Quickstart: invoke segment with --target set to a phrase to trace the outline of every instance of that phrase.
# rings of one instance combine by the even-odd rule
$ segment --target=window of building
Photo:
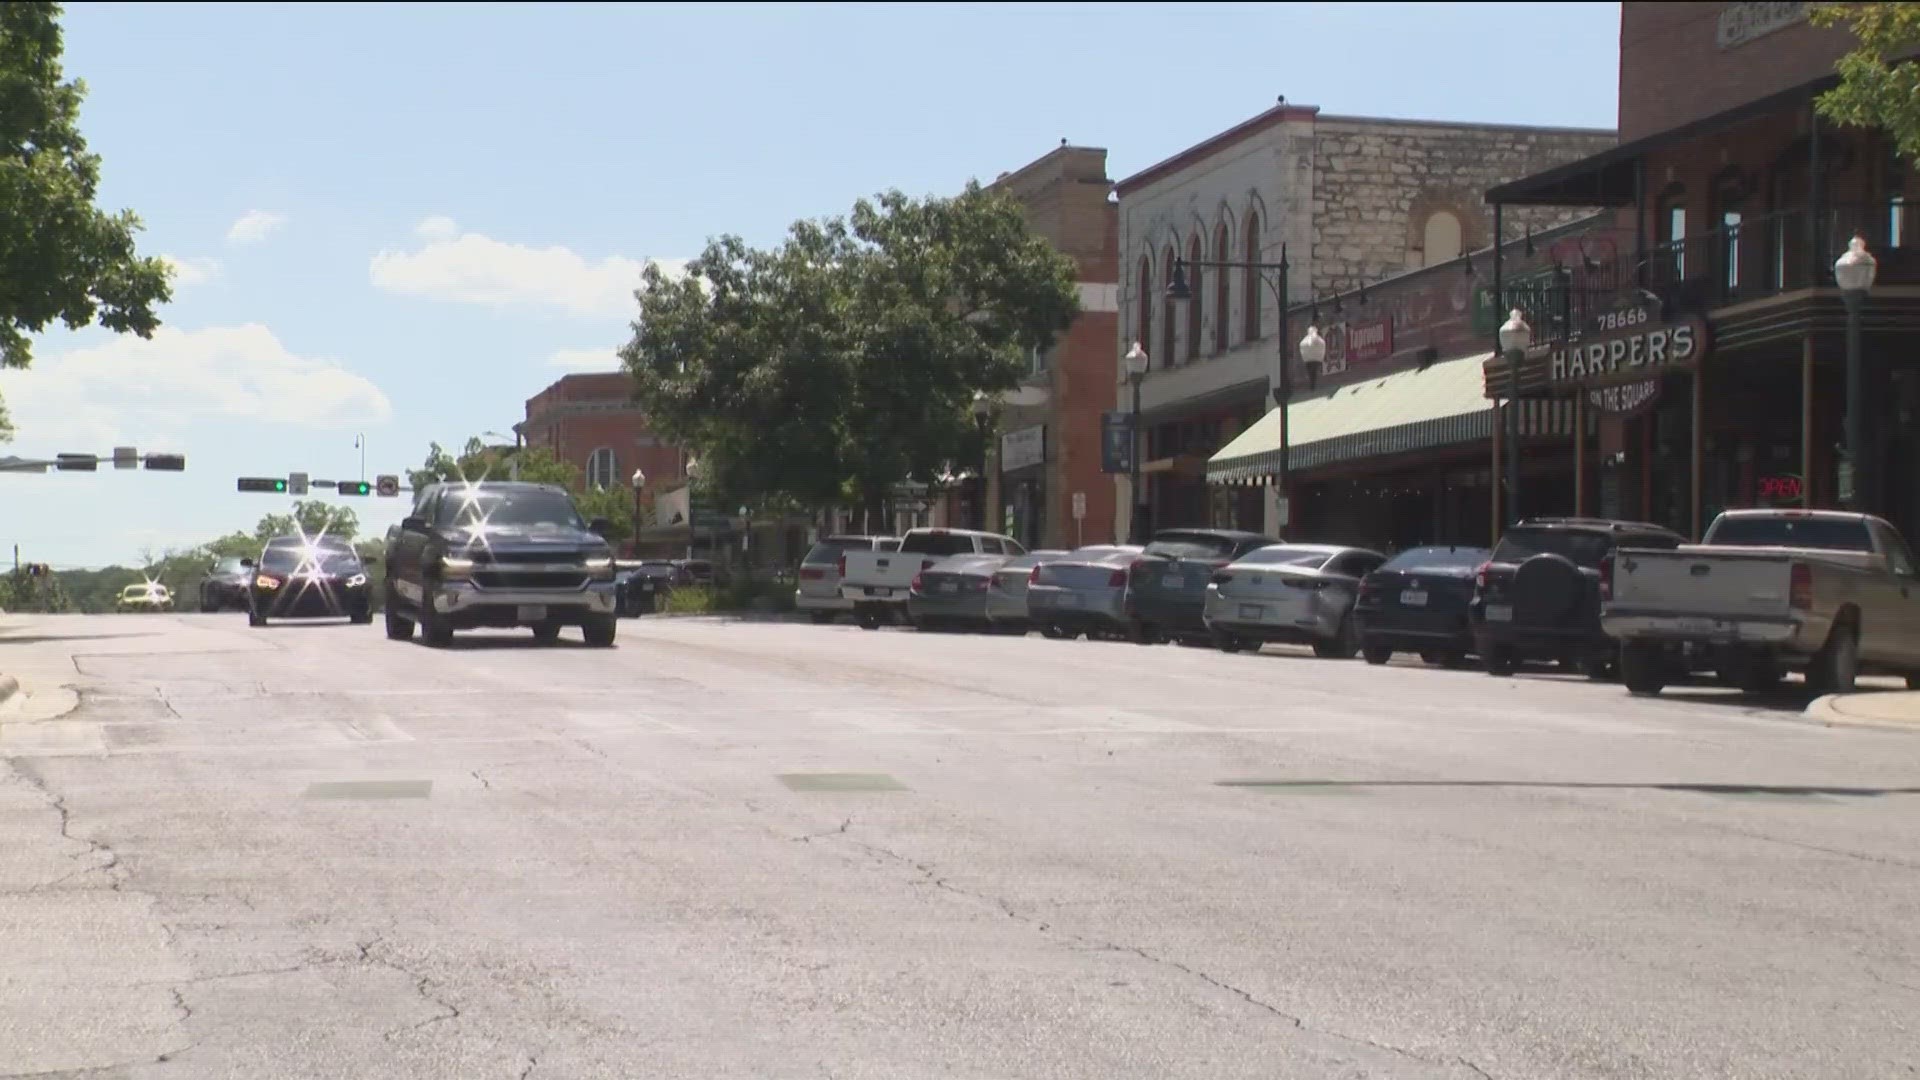
[[[1243,306],[1244,318],[1243,341],[1256,341],[1261,337],[1262,299],[1264,291],[1259,271],[1250,267],[1244,272],[1243,293]],[[1246,262],[1252,264],[1260,262],[1260,247],[1259,236],[1260,220],[1256,211],[1250,210],[1246,219],[1245,233]]]
[[[1189,257],[1188,276],[1192,299],[1188,303],[1188,320],[1185,355],[1188,363],[1198,359],[1200,343],[1204,326],[1205,291],[1202,267],[1198,264],[1204,258],[1201,235],[1197,233],[1190,239],[1188,249]]]
[[[1740,282],[1740,269],[1741,255],[1740,234],[1743,215],[1739,209],[1728,209],[1722,213],[1723,235],[1724,286],[1727,296],[1737,293]]]
[[[1427,218],[1423,231],[1423,265],[1430,266],[1458,258],[1463,252],[1462,226],[1458,217],[1450,211],[1436,211]]]
[[[1162,346],[1159,352],[1161,367],[1172,367],[1175,362],[1175,349],[1177,337],[1176,326],[1177,305],[1175,301],[1169,297],[1163,297],[1161,318]],[[1164,249],[1163,264],[1171,275],[1176,249],[1170,244]]]
[[[1050,347],[1035,346],[1030,353],[1028,375],[1037,376],[1045,374],[1050,369]]]
[[[612,488],[618,483],[616,452],[610,447],[602,447],[592,452],[588,459],[587,472],[587,483],[591,488]]]
[[[1888,219],[1889,227],[1887,242],[1890,247],[1899,247],[1903,245],[1904,229],[1904,194],[1895,193],[1889,200],[1888,209]]]
[[[1142,255],[1139,261],[1137,274],[1138,286],[1136,296],[1136,316],[1137,322],[1135,340],[1141,343],[1143,348],[1152,348],[1152,303],[1153,299],[1151,262],[1148,256]]]
[[[1229,349],[1230,275],[1222,268],[1216,275],[1216,286],[1214,332],[1214,353],[1224,353]],[[1232,256],[1229,247],[1229,233],[1226,225],[1223,221],[1216,229],[1215,244],[1216,259],[1223,262],[1231,261]]]

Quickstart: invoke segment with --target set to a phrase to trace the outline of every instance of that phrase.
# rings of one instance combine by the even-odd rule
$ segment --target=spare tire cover
[[[1576,613],[1586,593],[1585,581],[1578,567],[1563,555],[1544,553],[1529,558],[1518,567],[1513,585],[1516,622],[1540,626],[1559,626]]]

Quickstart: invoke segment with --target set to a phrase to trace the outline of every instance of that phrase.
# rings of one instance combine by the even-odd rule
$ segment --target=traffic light
[[[371,491],[371,485],[364,481],[338,481],[336,488],[338,494],[344,496],[368,496]]]
[[[146,469],[150,471],[185,471],[185,459],[183,455],[173,454],[148,454],[145,459]]]
[[[95,456],[87,454],[61,453],[56,456],[56,468],[60,471],[98,471],[98,460]]]
[[[238,491],[243,492],[268,493],[283,494],[287,492],[288,485],[286,480],[281,478],[247,477],[241,477],[238,481]]]

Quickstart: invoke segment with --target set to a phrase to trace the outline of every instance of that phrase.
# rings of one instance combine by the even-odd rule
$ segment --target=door
[[[422,595],[424,576],[424,554],[428,537],[425,531],[402,528],[396,537],[388,569],[389,578],[405,603],[417,605]],[[429,524],[435,520],[444,492],[432,492],[412,510],[412,515]]]

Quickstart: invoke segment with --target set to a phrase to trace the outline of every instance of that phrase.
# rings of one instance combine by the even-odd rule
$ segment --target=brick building
[[[1567,501],[1583,511],[1653,520],[1695,536],[1720,508],[1774,502],[1827,507],[1852,501],[1886,514],[1910,534],[1920,522],[1920,270],[1907,204],[1920,191],[1887,137],[1875,130],[1839,129],[1817,115],[1813,99],[1837,81],[1833,62],[1853,45],[1847,30],[1811,27],[1803,3],[1624,3],[1621,12],[1619,147],[1492,188],[1486,196],[1496,211],[1594,207],[1615,215],[1617,239],[1612,251],[1573,268],[1559,287],[1542,290],[1525,281],[1503,283],[1532,315],[1536,342],[1513,371],[1501,358],[1487,364],[1487,395],[1576,411],[1581,438],[1530,440],[1508,519]],[[1857,233],[1878,259],[1878,278],[1861,309],[1865,454],[1851,464],[1836,448],[1845,441],[1848,313],[1832,265]],[[1548,452],[1573,454],[1580,464],[1570,484],[1537,474],[1533,462]],[[1652,337],[1670,344],[1684,331],[1697,345],[1652,356]]]
[[[685,485],[685,456],[679,448],[667,444],[649,430],[644,414],[632,400],[631,381],[623,372],[567,374],[525,402],[525,420],[515,428],[527,446],[545,447],[561,459],[575,465],[586,484],[603,487],[630,488],[630,477],[637,467],[647,475],[646,498]]]
[[[1185,274],[1195,299],[1181,303],[1166,296],[1174,260],[1230,262],[1289,262],[1289,307],[1413,269],[1447,262],[1493,241],[1493,224],[1480,195],[1490,185],[1613,146],[1614,132],[1324,116],[1315,108],[1282,104],[1118,183],[1123,280],[1117,357],[1136,339],[1150,355],[1150,371],[1142,384],[1143,476],[1152,527],[1209,524],[1275,529],[1276,503],[1257,489],[1206,485],[1206,460],[1268,411],[1278,380],[1281,340],[1276,274],[1194,268]],[[1578,218],[1580,213],[1545,207],[1511,226],[1544,229]],[[1120,480],[1120,533],[1130,498]],[[1297,340],[1305,326],[1292,322],[1288,336]]]

